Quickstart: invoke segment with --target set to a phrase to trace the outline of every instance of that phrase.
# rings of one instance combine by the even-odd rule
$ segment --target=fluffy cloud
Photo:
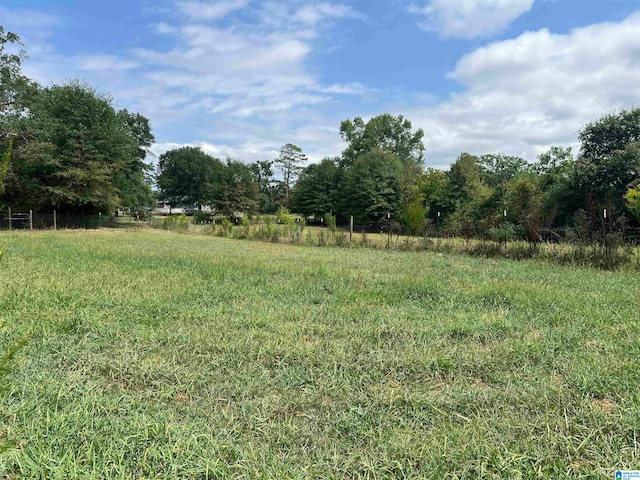
[[[308,24],[313,25],[325,19],[351,17],[357,15],[351,7],[339,4],[320,3],[318,4],[308,4],[298,10],[294,15],[292,20]]]
[[[586,123],[614,110],[636,106],[640,95],[640,26],[640,12],[619,23],[604,23],[576,29],[565,35],[554,34],[546,30],[525,33],[515,39],[490,44],[465,55],[450,74],[451,78],[466,86],[466,91],[453,95],[445,102],[434,108],[417,108],[404,113],[418,125],[424,128],[430,162],[444,167],[463,151],[474,153],[503,152],[532,159],[552,145],[575,145],[577,131]]]
[[[510,40],[487,44],[461,57],[448,76],[460,86],[460,91],[442,99],[421,91],[405,91],[394,85],[372,89],[365,79],[358,83],[323,83],[312,59],[319,42],[330,38],[331,21],[355,15],[336,4],[329,8],[326,3],[304,5],[301,1],[260,3],[255,0],[223,24],[197,21],[175,9],[150,27],[166,38],[157,46],[130,51],[118,56],[91,52],[82,56],[63,55],[50,44],[50,32],[62,23],[54,18],[38,15],[29,19],[33,27],[7,22],[6,26],[33,40],[26,43],[31,60],[25,64],[24,73],[46,84],[77,75],[114,96],[119,106],[140,112],[151,119],[159,142],[177,142],[198,145],[218,157],[232,156],[247,161],[273,159],[282,144],[290,142],[300,145],[312,160],[339,154],[344,147],[337,130],[341,120],[358,115],[376,115],[384,111],[407,116],[415,126],[424,128],[428,165],[446,168],[460,152],[478,153],[501,152],[531,159],[551,145],[575,145],[577,132],[585,123],[617,109],[638,106],[640,91],[640,11],[619,22],[602,23],[559,34],[546,30],[524,33]],[[22,15],[10,11],[12,22],[20,22]],[[0,17],[9,11],[0,6]],[[157,145],[158,153],[169,144]]]
[[[445,37],[451,37],[470,38],[487,36],[499,32],[517,18],[531,9],[535,0],[431,0],[424,8],[413,4],[409,10],[423,18],[419,25],[427,31],[436,31]]]
[[[177,4],[178,10],[192,19],[201,20],[213,20],[222,18],[235,11],[245,8],[248,4],[250,0],[230,0],[232,1],[212,2],[206,2],[190,1],[180,2]]]

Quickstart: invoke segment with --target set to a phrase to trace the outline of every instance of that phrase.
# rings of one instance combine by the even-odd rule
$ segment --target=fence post
[[[508,242],[507,217],[507,210],[505,209],[503,213],[504,213],[504,228],[505,232],[504,249],[504,254],[506,258],[508,251]]]
[[[30,229],[32,232],[33,228],[33,214],[31,209],[29,212],[29,219]]]
[[[57,210],[54,210],[53,216],[54,224],[54,231],[57,231]]]
[[[354,226],[354,215],[350,216],[350,231],[349,242],[352,243],[352,239]]]
[[[9,231],[13,230],[12,229],[12,211],[10,207],[8,208],[9,224]]]
[[[387,212],[388,228],[389,229],[388,236],[387,249],[389,249],[391,245],[391,240],[392,236],[391,231],[391,220],[390,222],[391,214]]]

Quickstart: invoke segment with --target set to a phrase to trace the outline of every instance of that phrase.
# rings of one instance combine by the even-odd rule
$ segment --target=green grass
[[[0,234],[6,254],[0,267],[0,341],[7,346],[32,329],[32,337],[20,354],[0,407],[0,439],[13,439],[19,446],[0,457],[0,478],[450,478],[613,478],[614,470],[640,468],[640,302],[638,273],[561,267],[530,261],[491,260],[424,252],[324,248],[251,242],[165,232],[120,230],[84,232],[17,232]]]

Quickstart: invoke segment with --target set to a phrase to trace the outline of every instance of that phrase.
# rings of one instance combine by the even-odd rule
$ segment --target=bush
[[[291,215],[287,208],[281,207],[276,214],[276,218],[278,223],[281,224],[289,224],[295,217]]]
[[[337,229],[336,220],[336,216],[331,214],[332,213],[326,213],[324,218],[328,227],[331,232],[335,232]]]
[[[521,235],[521,230],[518,225],[516,225],[510,222],[507,222],[501,226],[496,226],[489,229],[489,238],[494,241],[502,243],[511,241],[515,238],[519,238]]]
[[[157,228],[169,231],[180,232],[187,232],[189,227],[189,218],[185,215],[181,215],[177,216],[169,216],[162,218],[154,218],[151,223],[152,228]]]
[[[193,222],[197,224],[208,224],[213,222],[214,220],[214,216],[212,212],[210,212],[196,211],[193,216]]]

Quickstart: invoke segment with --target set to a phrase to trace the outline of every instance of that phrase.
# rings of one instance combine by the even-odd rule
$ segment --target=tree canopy
[[[217,198],[218,194],[215,190],[219,189],[223,166],[221,161],[207,154],[198,147],[187,146],[168,151],[159,157],[157,185],[160,190],[162,198],[168,201],[174,206],[195,206],[199,208]]]
[[[396,117],[387,113],[371,118],[366,124],[361,117],[356,117],[352,120],[345,120],[341,123],[340,130],[341,137],[348,145],[343,154],[344,162],[353,163],[359,155],[379,150],[393,154],[398,158],[402,165],[413,164],[422,166],[424,162],[424,154],[425,148],[422,140],[424,136],[423,130],[419,129],[413,132],[411,122],[400,115]]]
[[[293,144],[288,143],[281,148],[279,156],[274,160],[274,164],[279,168],[283,176],[283,184],[285,191],[285,196],[288,198],[292,187],[299,174],[303,168],[303,163],[307,162],[307,157],[303,153],[301,148]]]

